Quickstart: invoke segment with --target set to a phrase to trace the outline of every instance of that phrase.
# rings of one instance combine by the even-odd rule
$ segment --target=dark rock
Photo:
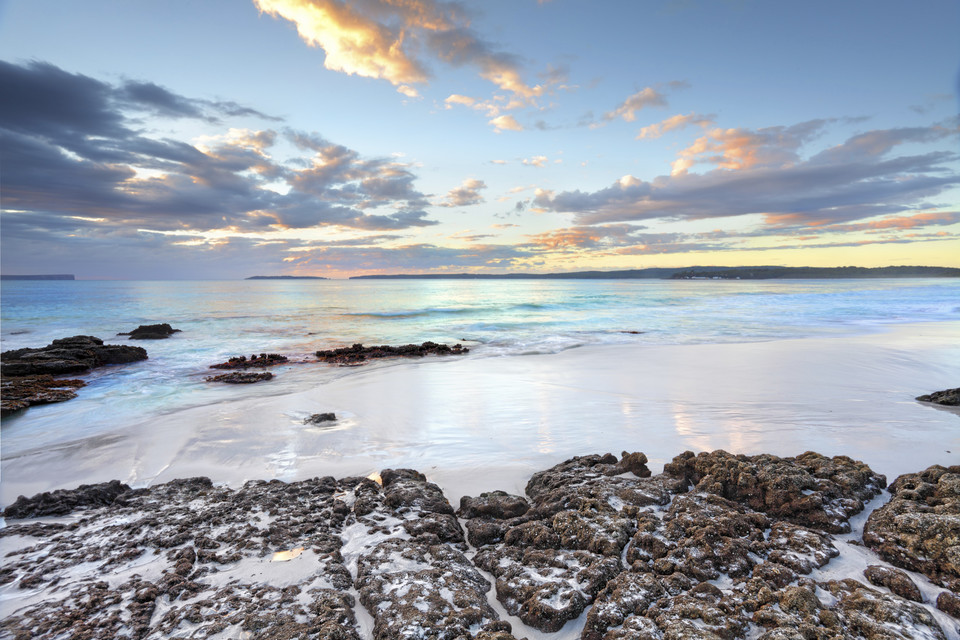
[[[458,343],[452,346],[427,341],[419,345],[411,344],[399,346],[383,345],[366,347],[361,344],[355,344],[351,347],[317,351],[315,355],[321,361],[344,365],[361,364],[370,359],[375,359],[393,357],[421,357],[429,355],[459,355],[468,353],[469,349]]]
[[[126,335],[133,339],[165,339],[173,334],[182,331],[178,329],[173,329],[167,322],[162,324],[142,325],[131,331],[118,333],[117,335]]]
[[[336,421],[337,419],[335,413],[323,413],[313,414],[307,418],[302,422],[305,424],[323,424],[321,423]]]
[[[524,515],[528,510],[530,505],[523,497],[508,494],[502,491],[482,493],[479,497],[462,496],[457,515],[463,518],[490,518],[500,520],[510,519]]]
[[[493,632],[510,630],[509,624],[502,622],[487,601],[486,594],[491,586],[462,553],[445,545],[428,545],[405,540],[391,539],[377,545],[371,552],[361,556],[358,561],[356,585],[363,605],[375,619],[375,638],[427,637],[448,640],[470,636],[471,628]]]
[[[582,640],[604,640],[609,629],[622,626],[630,618],[636,616],[644,616],[650,606],[666,595],[666,591],[653,574],[625,571],[609,582],[597,597],[593,607],[589,610],[581,637]]]
[[[932,394],[918,396],[915,400],[932,403],[948,406],[960,406],[960,388],[955,388],[930,393]]]
[[[516,615],[527,624],[543,631],[556,632],[568,621],[578,617],[605,585],[621,571],[620,558],[612,558],[584,551],[570,551],[554,549],[527,549],[506,545],[497,547],[488,547],[478,552],[474,559],[475,564],[496,576],[497,597],[511,615]]]
[[[721,450],[697,455],[687,451],[665,466],[664,473],[694,484],[698,490],[716,494],[741,503],[770,516],[833,533],[850,532],[849,517],[863,510],[865,501],[877,495],[886,485],[886,477],[872,472],[867,465],[844,456],[829,458],[813,452],[807,452],[794,458],[781,458],[765,454],[756,456],[734,455]]]
[[[876,565],[870,565],[863,573],[871,584],[888,588],[897,595],[916,602],[923,602],[923,596],[916,584],[904,571]]]
[[[936,605],[938,609],[960,620],[960,596],[950,591],[945,591],[940,593],[936,601]]]
[[[258,355],[253,354],[248,358],[244,356],[231,357],[227,362],[211,365],[210,368],[215,369],[234,369],[263,368],[288,362],[288,357],[279,354],[267,353],[262,353]]]
[[[5,416],[33,405],[53,403],[72,399],[77,395],[74,390],[87,385],[84,381],[71,379],[55,379],[50,375],[31,375],[33,376],[3,377],[0,381],[0,415]]]
[[[56,340],[44,348],[25,348],[3,352],[0,356],[2,376],[59,375],[84,372],[92,368],[110,364],[122,364],[147,359],[147,352],[143,348],[125,345],[104,345],[101,339],[91,336],[75,336]]]
[[[58,516],[65,515],[76,509],[109,505],[113,503],[121,494],[130,491],[130,487],[115,480],[92,485],[81,485],[76,489],[40,493],[30,498],[21,495],[15,502],[4,509],[3,514],[4,518],[19,519],[46,516]]]
[[[925,574],[934,582],[946,586],[960,580],[960,466],[944,467],[935,465],[922,472],[898,477],[889,489],[893,496],[889,502],[871,513],[864,527],[863,540],[866,545],[895,566]]]
[[[901,598],[876,591],[853,579],[837,580],[819,585],[839,600],[835,609],[843,626],[848,629],[856,629],[861,636],[867,638],[891,638],[890,629],[904,630],[905,634],[899,637],[920,637],[946,640],[946,637],[931,613],[923,607]]]
[[[214,376],[209,376],[205,378],[205,382],[220,382],[234,384],[249,384],[271,380],[274,375],[270,372],[233,372],[226,374],[222,374]]]

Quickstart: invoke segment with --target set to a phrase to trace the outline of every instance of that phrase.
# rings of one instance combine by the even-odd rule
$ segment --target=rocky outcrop
[[[896,566],[925,574],[934,582],[960,593],[960,466],[944,467],[937,465],[918,473],[902,475],[893,482],[889,489],[893,496],[890,501],[872,513],[864,525],[863,542],[885,560]]]
[[[210,368],[215,369],[234,369],[263,368],[288,362],[288,357],[279,354],[267,353],[253,354],[248,358],[244,356],[233,357],[223,363],[211,365]]]
[[[816,581],[817,571],[840,553],[829,530],[844,527],[851,511],[837,510],[829,521],[755,498],[763,482],[739,491],[724,489],[724,475],[692,487],[685,469],[693,454],[677,456],[673,472],[651,477],[643,454],[578,456],[532,476],[523,497],[498,491],[463,497],[458,513],[467,528],[471,549],[449,500],[420,471],[390,468],[370,477],[320,478],[293,483],[254,481],[235,491],[196,477],[133,491],[117,482],[21,499],[8,510],[0,581],[8,590],[31,589],[30,598],[9,600],[0,627],[0,638],[228,637],[366,639],[515,640],[512,629],[491,604],[491,587],[503,608],[534,628],[552,633],[582,615],[582,640],[917,638],[946,639],[928,603],[912,602],[916,586],[909,574],[876,564],[865,575],[878,589],[854,579]],[[736,460],[737,478],[763,477],[773,466],[792,482],[833,469],[832,482],[848,487],[849,496],[861,495],[865,485],[848,479],[877,476],[849,459],[805,456],[794,458],[753,457]],[[940,610],[957,616],[960,598],[946,590],[936,599]],[[926,473],[926,481],[945,495],[951,482],[949,473]],[[365,635],[357,621],[358,605],[367,609],[374,628]],[[71,514],[67,521],[20,521],[24,517]],[[729,453],[713,452],[708,468],[728,463]],[[836,504],[832,486],[823,485],[826,506]],[[901,477],[891,488],[899,495],[909,490]],[[791,490],[780,489],[785,501],[796,502]]]
[[[960,406],[960,388],[955,388],[935,392],[925,395],[918,396],[915,400],[932,403],[948,406]]]
[[[362,364],[368,360],[393,357],[423,357],[429,355],[458,355],[465,354],[470,351],[460,344],[450,345],[434,343],[428,341],[419,345],[411,344],[397,346],[385,345],[365,347],[361,344],[355,344],[351,347],[346,347],[330,350],[322,350],[315,352],[319,361],[345,365]]]
[[[0,371],[2,390],[0,405],[0,415],[5,416],[33,405],[66,401],[76,397],[75,389],[85,386],[85,381],[56,379],[52,376],[82,373],[103,365],[122,364],[147,359],[147,352],[143,348],[125,345],[104,345],[101,339],[91,336],[74,336],[56,340],[42,348],[24,348],[6,351],[0,354]]]
[[[219,382],[231,384],[251,384],[264,381],[268,381],[273,378],[273,374],[269,372],[232,372],[230,373],[205,377],[205,382]]]
[[[87,386],[84,381],[73,379],[56,379],[49,375],[31,375],[33,376],[3,377],[0,381],[0,415],[6,416],[33,405],[46,404],[65,401],[76,397],[75,389]]]
[[[104,345],[101,339],[91,336],[75,336],[52,341],[51,345],[41,348],[25,348],[3,352],[0,356],[0,370],[4,377],[50,374],[55,375],[80,373],[104,365],[129,363],[147,359],[147,351],[140,347],[124,345]]]
[[[3,517],[18,519],[46,516],[61,516],[66,515],[77,509],[111,505],[121,495],[131,490],[129,486],[115,480],[92,485],[81,485],[76,489],[40,493],[30,498],[21,495],[14,503],[3,510]]]
[[[807,452],[794,458],[780,458],[767,454],[755,456],[734,455],[721,450],[710,453],[684,453],[665,466],[664,472],[693,484],[697,489],[743,503],[755,510],[776,518],[833,533],[849,533],[848,518],[863,510],[865,501],[879,494],[886,485],[885,476],[874,473],[864,464],[843,456],[829,458],[813,452]]]
[[[170,324],[162,323],[161,324],[141,325],[129,332],[121,332],[116,335],[124,335],[128,336],[132,339],[165,339],[182,330],[172,328]]]

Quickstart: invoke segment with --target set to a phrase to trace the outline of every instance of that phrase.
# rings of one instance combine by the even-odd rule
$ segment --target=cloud
[[[658,123],[644,127],[639,132],[635,139],[653,139],[658,138],[669,131],[682,129],[692,125],[696,125],[706,127],[714,123],[715,115],[699,115],[692,112],[688,115],[679,114],[666,119]]]
[[[205,137],[193,144],[179,140],[150,137],[140,129],[140,115],[146,111],[156,117],[191,118],[209,122],[224,115],[215,104],[243,111],[239,105],[189,99],[151,83],[126,81],[115,86],[41,62],[19,66],[0,61],[0,82],[6,89],[0,96],[0,143],[2,150],[0,176],[5,208],[30,212],[104,219],[106,224],[162,230],[286,227],[336,225],[366,229],[399,229],[437,224],[426,215],[427,198],[417,190],[411,166],[392,159],[363,157],[355,151],[305,132],[227,128],[224,134]],[[270,155],[280,137],[293,143],[304,155],[280,163]]]
[[[817,136],[824,125],[820,120],[791,127],[773,127],[754,131],[741,129],[715,130],[680,153],[680,158],[717,167],[701,174],[684,170],[646,182],[630,175],[597,192],[538,190],[533,203],[540,210],[572,214],[576,223],[589,224],[657,219],[689,220],[761,214],[772,224],[822,224],[853,221],[930,207],[924,203],[960,183],[960,174],[944,165],[957,160],[956,152],[935,150],[919,155],[891,155],[895,147],[911,143],[930,143],[957,137],[955,132],[937,127],[873,131],[855,136],[845,142],[805,159],[800,154],[803,145]]]
[[[307,44],[325,50],[325,68],[335,71],[389,81],[403,92],[412,85],[427,82],[431,76],[428,66],[420,57],[426,55],[433,59],[455,67],[474,66],[481,77],[521,100],[528,101],[543,94],[544,86],[531,86],[524,82],[517,57],[498,50],[470,30],[468,19],[458,4],[436,2],[432,0],[366,0],[362,2],[349,2],[342,0],[254,0],[254,4],[264,13],[293,22],[300,36]]]
[[[522,131],[523,129],[522,125],[511,115],[502,115],[490,120],[489,122],[495,129],[498,133],[505,130],[516,131]]]
[[[668,105],[665,96],[656,90],[650,87],[646,87],[628,97],[612,111],[605,113],[603,117],[604,121],[610,121],[620,118],[628,122],[633,122],[636,118],[636,112],[649,107],[664,107]]]
[[[522,164],[528,166],[545,167],[548,161],[547,157],[543,155],[533,156],[533,157],[522,160]]]
[[[483,203],[484,199],[479,191],[488,187],[482,180],[472,179],[466,179],[460,186],[450,190],[444,199],[438,205],[448,207],[457,207],[468,206]]]
[[[446,98],[444,102],[447,109],[451,109],[455,105],[461,105],[471,107],[477,103],[476,99],[471,97],[458,94],[452,94]]]
[[[776,126],[753,130],[737,128],[715,128],[678,153],[678,158],[673,164],[672,173],[676,175],[685,172],[697,163],[709,163],[725,169],[742,169],[760,166],[785,166],[798,161],[798,149],[821,133],[828,121],[822,120],[813,120],[789,127]]]

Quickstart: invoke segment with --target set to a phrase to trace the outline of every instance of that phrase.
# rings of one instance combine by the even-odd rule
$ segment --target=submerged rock
[[[303,420],[303,424],[322,424],[328,422],[333,422],[337,420],[336,414],[331,412],[329,413],[320,413],[314,414]]]
[[[271,380],[274,375],[270,372],[233,372],[226,374],[222,374],[215,376],[209,376],[205,378],[205,382],[220,382],[232,384],[249,384]]]
[[[935,392],[925,395],[918,396],[915,400],[932,403],[948,406],[960,406],[960,388],[955,388]]]
[[[126,335],[133,339],[165,339],[174,334],[182,330],[172,328],[170,324],[162,323],[163,324],[141,325],[132,331],[119,333],[116,335]]]
[[[140,347],[124,345],[104,345],[101,339],[91,336],[74,336],[53,341],[50,345],[42,348],[25,348],[7,351],[0,354],[0,370],[4,377],[50,374],[58,375],[84,372],[96,367],[112,364],[122,364],[147,359],[147,351]]]
[[[351,347],[346,347],[330,350],[319,350],[315,354],[319,361],[344,365],[365,363],[368,359],[375,359],[393,357],[421,357],[429,355],[459,355],[468,353],[469,349],[458,343],[452,346],[427,341],[419,345],[413,344],[398,346],[385,345],[365,347],[361,344],[355,344]]]
[[[919,473],[901,475],[893,482],[888,490],[894,495],[889,502],[871,513],[864,527],[863,542],[887,561],[899,567],[925,574],[935,583],[960,591],[960,466],[944,467],[935,465]]]
[[[50,374],[29,376],[7,377],[0,378],[0,415],[5,416],[33,405],[46,404],[65,401],[76,397],[75,389],[87,386],[84,381],[73,379],[55,379]]]
[[[288,362],[288,357],[279,354],[267,353],[262,353],[258,355],[253,354],[248,358],[244,356],[231,357],[227,362],[211,365],[210,368],[215,369],[234,369],[263,368]]]

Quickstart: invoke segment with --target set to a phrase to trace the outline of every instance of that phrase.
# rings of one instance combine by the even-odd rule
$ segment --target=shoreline
[[[855,335],[748,342],[685,345],[587,346],[551,354],[400,362],[350,372],[304,391],[236,399],[161,415],[90,438],[4,451],[0,503],[8,504],[18,496],[117,478],[136,487],[199,474],[234,487],[250,479],[296,480],[321,475],[365,475],[383,468],[418,467],[455,499],[470,492],[475,475],[496,477],[504,490],[516,492],[523,475],[585,451],[608,451],[620,446],[647,451],[654,469],[682,449],[794,455],[809,450],[858,458],[891,477],[930,465],[960,463],[960,418],[954,410],[920,405],[914,396],[955,385],[960,373],[960,322],[891,325]],[[320,411],[333,411],[341,418],[330,428],[304,427],[301,418]]]

